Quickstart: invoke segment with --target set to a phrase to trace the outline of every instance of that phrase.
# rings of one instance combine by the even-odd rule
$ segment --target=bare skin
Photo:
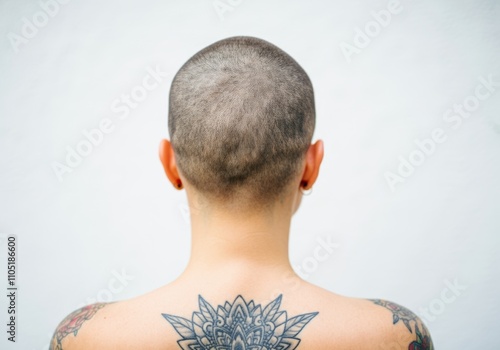
[[[193,320],[193,312],[200,311],[200,296],[218,312],[217,306],[235,302],[237,296],[242,296],[247,303],[252,300],[263,308],[281,295],[280,311],[286,311],[289,320],[296,316],[305,320],[293,331],[295,344],[289,348],[306,349],[433,349],[428,331],[418,318],[410,311],[386,301],[351,298],[335,294],[302,280],[291,267],[288,254],[288,243],[291,219],[299,207],[302,197],[301,184],[307,183],[305,189],[311,188],[316,181],[323,157],[323,142],[319,140],[310,146],[303,164],[303,172],[291,184],[286,192],[271,210],[220,208],[204,202],[177,169],[174,152],[169,141],[163,140],[160,146],[160,158],[169,181],[176,189],[179,182],[186,189],[190,211],[192,235],[191,257],[185,271],[173,282],[149,293],[135,298],[106,305],[91,306],[80,312],[76,311],[60,324],[55,334],[50,348],[62,350],[97,349],[182,349],[179,343],[188,332],[177,332],[189,326],[176,324],[174,320],[176,316],[186,319],[186,324]]]

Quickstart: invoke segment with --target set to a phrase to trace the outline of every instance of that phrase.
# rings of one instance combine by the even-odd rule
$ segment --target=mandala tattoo
[[[279,310],[282,298],[282,294],[263,308],[259,305],[255,305],[253,300],[247,303],[241,295],[237,296],[232,304],[226,301],[225,306],[219,305],[216,311],[200,294],[199,299],[199,311],[193,312],[191,321],[182,317],[165,314],[161,314],[174,328],[182,338],[176,342],[182,350],[269,350],[273,349],[286,350],[296,349],[300,343],[300,339],[296,337],[302,330],[319,312],[315,312],[299,315],[288,319],[287,312]]]
[[[53,336],[50,347],[50,350],[63,350],[62,343],[61,343],[64,338],[70,334],[77,336],[77,334],[84,322],[92,318],[96,313],[100,309],[107,305],[107,303],[97,303],[95,304],[89,305],[74,311],[70,314],[60,323]]]
[[[416,339],[409,344],[408,350],[434,350],[432,339],[426,327],[420,319],[411,311],[395,303],[378,299],[370,299],[372,302],[385,308],[392,312],[393,316],[393,324],[397,324],[400,320],[412,334],[413,332],[412,326],[414,326]]]

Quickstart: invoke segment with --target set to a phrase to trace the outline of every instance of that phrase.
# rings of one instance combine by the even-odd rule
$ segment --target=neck
[[[272,273],[278,270],[285,271],[292,271],[288,254],[289,231],[291,222],[292,210],[292,205],[286,201],[278,204],[271,209],[264,212],[239,212],[223,210],[207,207],[198,210],[190,202],[191,232],[192,230],[191,257],[184,274],[204,276],[208,274],[233,269],[251,274],[254,271],[265,271]]]

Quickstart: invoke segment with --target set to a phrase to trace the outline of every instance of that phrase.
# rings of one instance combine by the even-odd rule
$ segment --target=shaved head
[[[192,186],[205,198],[218,202],[246,201],[247,205],[264,205],[274,202],[295,177],[300,176],[301,165],[312,138],[315,125],[315,112],[313,87],[307,74],[292,57],[277,47],[263,40],[251,37],[233,37],[216,42],[198,52],[183,65],[172,82],[169,99],[169,134],[179,171]]]

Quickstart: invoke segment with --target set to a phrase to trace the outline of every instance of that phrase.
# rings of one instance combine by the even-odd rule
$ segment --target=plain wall
[[[255,36],[272,42],[293,56],[309,74],[316,92],[317,124],[313,140],[324,140],[325,156],[319,179],[293,219],[291,234],[291,261],[306,279],[334,292],[355,297],[384,298],[407,306],[425,319],[437,349],[497,349],[496,329],[500,323],[499,294],[500,207],[500,10],[499,1],[402,1],[394,8],[394,1],[212,1],[122,1],[71,0],[57,8],[41,5],[52,1],[4,1],[0,1],[0,240],[0,279],[6,282],[6,236],[17,235],[18,251],[17,344],[9,343],[5,332],[0,332],[0,349],[46,349],[55,326],[72,310],[89,302],[128,299],[164,285],[180,274],[188,259],[190,232],[185,192],[176,191],[165,177],[157,155],[160,140],[167,137],[168,90],[174,74],[193,53],[220,39],[237,35]],[[101,126],[109,132],[91,149],[80,148],[90,153],[58,178],[53,164],[66,165],[67,154],[85,140],[84,132]],[[128,114],[120,98],[134,91],[142,99],[140,86],[153,69],[162,72],[154,76],[158,82]],[[319,260],[313,254],[321,239],[334,242],[328,258]],[[389,8],[394,11],[382,26],[372,23],[379,12]],[[7,297],[0,297],[0,320],[7,321]],[[465,103],[471,112],[453,112]],[[215,7],[224,3],[228,12],[218,13]],[[417,142],[427,145],[427,154],[420,151]],[[371,35],[363,42],[360,31]],[[483,86],[488,78],[497,83]],[[40,26],[28,29],[35,22]]]

